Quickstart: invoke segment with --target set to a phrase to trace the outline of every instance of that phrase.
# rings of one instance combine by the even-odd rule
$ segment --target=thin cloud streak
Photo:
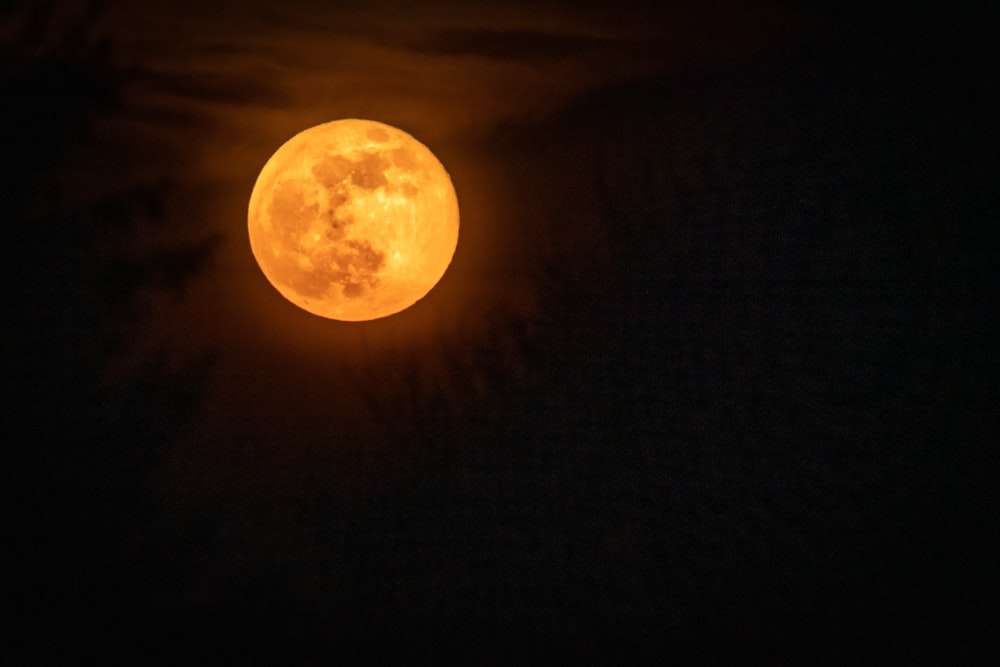
[[[458,136],[488,132],[501,123],[545,117],[586,93],[622,81],[708,65],[718,60],[744,57],[787,39],[789,26],[798,21],[790,14],[777,18],[764,12],[726,21],[688,9],[657,17],[652,24],[639,15],[610,17],[595,11],[572,12],[554,7],[541,11],[517,11],[516,5],[476,10],[436,6],[421,8],[317,8],[306,14],[298,6],[284,10],[277,4],[252,16],[217,8],[181,25],[171,9],[144,5],[142,11],[111,5],[105,27],[126,54],[139,60],[146,71],[144,94],[162,102],[176,96],[176,104],[220,105],[205,112],[225,114],[231,105],[312,109],[330,118],[357,116],[363,111],[375,117],[393,117],[425,136]]]

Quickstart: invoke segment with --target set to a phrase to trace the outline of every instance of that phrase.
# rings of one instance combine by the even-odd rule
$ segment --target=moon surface
[[[445,274],[456,248],[460,229],[457,196],[447,171],[428,148],[402,130],[371,120],[346,119],[329,122],[302,131],[283,144],[262,167],[249,201],[248,222],[251,250],[268,281],[290,302],[317,316],[344,321],[362,321],[386,317],[406,309],[425,296]]]

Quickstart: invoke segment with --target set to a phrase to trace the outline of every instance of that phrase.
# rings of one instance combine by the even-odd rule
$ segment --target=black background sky
[[[10,464],[4,599],[18,640],[3,648],[11,664],[129,663],[346,664],[627,664],[641,660],[734,664],[987,662],[986,639],[995,626],[991,541],[996,334],[987,324],[996,270],[995,46],[988,28],[997,17],[954,8],[899,12],[826,2],[500,3],[487,8],[451,3],[109,2],[4,2],[2,29],[2,179],[9,231],[3,243],[4,408]],[[318,319],[285,302],[259,274],[246,239],[246,205],[257,171],[283,141],[305,127],[341,117],[371,118],[401,127],[428,145],[451,172],[463,214],[455,260],[439,287],[413,308],[386,320],[352,325]]]

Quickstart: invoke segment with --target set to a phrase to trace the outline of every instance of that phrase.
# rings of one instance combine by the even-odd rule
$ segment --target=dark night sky
[[[991,17],[950,9],[896,12],[825,2],[556,2],[456,3],[108,2],[4,2],[0,34],[4,200],[13,229],[4,242],[4,412],[11,455],[5,598],[19,640],[3,649],[10,664],[148,663],[317,664],[628,664],[640,661],[723,664],[983,663],[995,618],[992,496],[997,350],[988,318],[996,272],[996,85]],[[458,251],[442,283],[415,307],[385,320],[352,325],[299,312],[272,289],[253,262],[246,233],[246,205],[258,170],[277,147],[300,129],[345,116],[396,124],[428,145],[452,174],[463,217]]]

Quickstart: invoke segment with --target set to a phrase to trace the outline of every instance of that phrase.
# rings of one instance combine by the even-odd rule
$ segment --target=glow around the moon
[[[404,310],[426,295],[443,276],[457,247],[459,224],[458,201],[448,173],[428,148],[403,131],[375,121],[350,119],[330,122],[302,131],[280,147],[264,166],[256,182],[249,203],[249,234],[252,251],[265,276],[286,299],[311,313],[336,320],[359,321],[384,317]]]

